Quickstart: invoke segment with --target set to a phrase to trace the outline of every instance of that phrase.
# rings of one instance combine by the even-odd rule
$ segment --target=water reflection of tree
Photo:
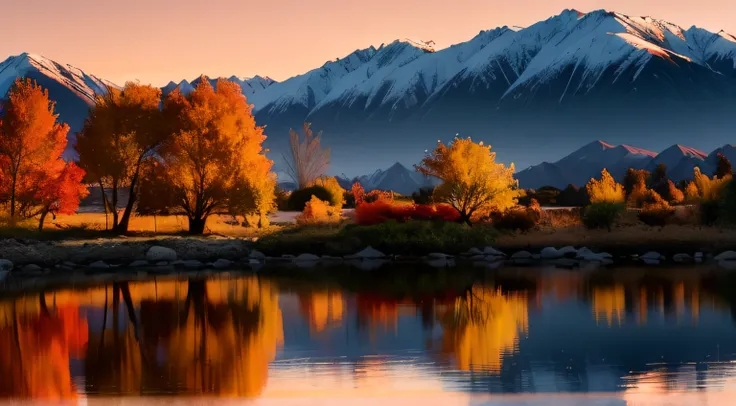
[[[259,395],[266,383],[268,364],[275,356],[277,347],[283,343],[282,321],[276,292],[271,285],[254,277],[237,280],[213,281],[190,280],[186,285],[186,297],[180,298],[177,285],[164,285],[156,298],[139,301],[140,320],[128,286],[124,284],[114,286],[112,290],[112,328],[106,327],[89,348],[87,360],[88,389],[131,394],[154,392],[205,394],[220,396],[247,397]],[[121,297],[128,317],[123,328],[119,328],[120,316],[117,311]],[[108,313],[106,302],[103,319],[107,319]]]
[[[526,334],[528,326],[527,296],[521,292],[504,295],[498,289],[476,285],[463,297],[458,297],[452,305],[439,305],[437,311],[438,318],[444,330],[441,352],[453,358],[458,369],[468,371],[477,371],[482,370],[496,373],[500,372],[504,356],[518,350],[519,334]]]
[[[71,303],[60,307],[49,307],[46,302],[44,293],[42,293],[32,297],[25,297],[0,303],[0,397],[54,400],[74,399],[76,395],[69,368],[69,358],[79,356],[87,342],[87,326],[85,318],[80,315],[79,308]]]
[[[323,331],[328,327],[338,325],[342,321],[344,309],[344,301],[342,293],[336,290],[315,290],[308,293],[299,293],[299,307],[303,317],[309,322],[310,330],[313,333],[319,333]]]

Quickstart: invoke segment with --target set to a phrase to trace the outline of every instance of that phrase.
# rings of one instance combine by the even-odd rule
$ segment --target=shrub
[[[587,192],[587,188],[580,188],[574,185],[570,184],[557,196],[557,204],[560,206],[583,207],[590,204],[590,199]]]
[[[710,226],[715,224],[719,219],[720,212],[721,208],[719,202],[715,200],[704,200],[699,204],[699,208],[700,218],[701,224]]]
[[[413,202],[417,204],[430,204],[434,202],[433,197],[434,187],[422,187],[417,192],[413,192],[412,195]]]
[[[297,190],[291,193],[288,199],[288,206],[290,210],[297,211],[303,211],[307,202],[311,200],[313,195],[314,196],[323,201],[330,201],[332,195],[328,190],[320,186],[312,186],[306,188]]]
[[[380,200],[373,202],[365,202],[356,207],[356,223],[362,225],[370,225],[379,224],[391,220],[399,222],[405,222],[409,220],[430,220],[457,221],[459,214],[455,209],[448,205],[443,204],[433,205],[401,204],[384,200]]]
[[[344,195],[345,191],[340,185],[335,177],[320,176],[313,182],[312,186],[322,187],[330,193],[330,197],[327,201],[335,208],[342,209],[345,202]]]
[[[652,191],[647,199],[644,201],[642,209],[638,215],[639,220],[650,226],[663,226],[667,224],[674,214],[675,210],[663,199],[655,192]]]
[[[528,231],[536,227],[540,219],[540,214],[532,209],[521,207],[514,207],[503,212],[491,214],[491,220],[494,227],[501,230],[507,230],[514,231],[518,230],[524,232]]]
[[[561,228],[579,225],[581,224],[581,217],[582,209],[578,208],[572,209],[564,209],[548,210],[542,211],[539,222],[539,225],[556,228]]]
[[[601,180],[591,179],[590,181],[586,186],[590,199],[591,203],[624,203],[625,200],[624,189],[622,185],[615,182],[613,178],[606,169],[603,169],[601,173]]]
[[[607,229],[610,231],[612,227],[620,217],[625,208],[621,203],[597,203],[591,205],[586,208],[582,217],[582,221],[585,226],[590,229]]]
[[[311,200],[306,203],[304,210],[301,214],[296,217],[296,221],[298,225],[317,224],[323,224],[336,223],[340,221],[340,209],[329,204],[329,202],[323,201],[314,196],[312,196]]]

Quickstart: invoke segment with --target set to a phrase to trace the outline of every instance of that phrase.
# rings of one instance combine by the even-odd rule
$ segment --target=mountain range
[[[526,189],[536,189],[546,185],[562,189],[571,184],[578,186],[584,185],[592,178],[599,178],[602,170],[606,169],[617,181],[622,182],[626,171],[630,168],[652,171],[660,164],[664,164],[667,168],[668,177],[674,181],[692,180],[695,166],[700,168],[701,172],[711,175],[715,172],[719,153],[723,155],[731,161],[736,162],[736,146],[728,144],[716,149],[709,154],[683,145],[674,145],[658,153],[626,145],[614,145],[601,141],[594,141],[553,163],[544,162],[526,169],[515,174],[515,178],[519,181],[519,186]]]
[[[438,139],[448,141],[457,134],[490,143],[502,162],[515,162],[520,169],[558,156],[592,139],[605,139],[612,143],[631,144],[657,151],[675,143],[710,149],[728,142],[736,122],[736,37],[726,32],[711,32],[694,26],[688,29],[650,17],[636,17],[603,10],[584,13],[574,10],[565,11],[525,28],[503,27],[483,31],[468,41],[435,51],[431,43],[407,40],[361,49],[280,83],[266,77],[228,78],[239,83],[253,107],[258,125],[266,125],[267,143],[279,168],[282,153],[288,150],[288,130],[308,120],[316,130],[323,130],[323,142],[332,148],[332,174],[347,173],[353,176],[398,162],[417,162]],[[103,92],[111,83],[73,67],[31,54],[21,54],[0,63],[0,95],[17,76],[32,77],[48,89],[61,117],[74,131],[80,128],[94,94]],[[165,94],[177,87],[187,93],[198,81],[176,81],[162,88]],[[617,151],[636,161],[644,150],[627,151],[625,146]],[[550,166],[545,175],[557,180],[556,169]]]

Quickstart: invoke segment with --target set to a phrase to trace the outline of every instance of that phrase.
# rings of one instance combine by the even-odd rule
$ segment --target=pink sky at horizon
[[[666,20],[686,28],[695,25],[717,32],[722,29],[736,35],[736,2],[709,0],[683,2],[659,0],[520,0],[512,2],[495,2],[487,0],[368,0],[361,2],[354,0],[272,0],[268,2],[255,2],[240,0],[217,0],[206,2],[195,0],[6,0],[0,8],[0,23],[6,36],[0,43],[0,61],[9,56],[27,52],[39,54],[119,84],[131,79],[162,86],[170,81],[191,80],[202,74],[213,76],[269,76],[280,81],[320,66],[326,61],[347,55],[354,50],[406,38],[434,40],[438,49],[470,39],[480,31],[505,25],[527,26],[571,8],[586,12],[602,8],[630,15],[647,15]]]

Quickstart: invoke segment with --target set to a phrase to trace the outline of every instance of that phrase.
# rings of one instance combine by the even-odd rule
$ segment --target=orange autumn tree
[[[66,136],[70,128],[65,124],[56,122],[58,115],[54,114],[54,103],[49,100],[48,92],[29,79],[17,79],[11,88],[7,102],[4,107],[5,114],[0,123],[0,200],[7,203],[12,223],[20,216],[28,218],[40,215],[39,229],[43,229],[43,221],[48,213],[73,213],[77,209],[79,202],[87,193],[86,188],[80,182],[85,173],[72,163],[68,164],[60,158],[67,144]]]
[[[83,129],[77,137],[76,149],[79,154],[79,164],[88,174],[88,178],[98,184],[101,190],[106,210],[113,213],[113,230],[122,233],[127,232],[129,221],[140,192],[141,169],[144,162],[154,156],[167,136],[160,111],[161,90],[151,86],[128,82],[122,90],[109,87],[106,93],[97,97],[95,105],[91,110]],[[129,196],[121,218],[118,213],[119,188],[129,188]],[[110,197],[104,192],[107,188],[111,193]]]
[[[164,114],[172,130],[171,137],[161,150],[161,163],[177,204],[188,217],[190,234],[203,234],[208,216],[221,211],[229,211],[235,208],[245,211],[247,203],[238,200],[246,192],[242,189],[259,188],[258,198],[252,199],[252,204],[259,204],[261,214],[274,208],[273,200],[275,184],[269,180],[274,179],[271,170],[273,162],[266,157],[262,144],[265,139],[263,128],[256,125],[251,109],[237,84],[224,80],[218,80],[215,90],[207,80],[201,80],[196,89],[186,96],[177,91],[172,92],[164,102]]]
[[[456,137],[453,142],[447,145],[439,142],[436,148],[424,158],[419,166],[415,166],[416,170],[425,175],[440,179],[444,182],[436,188],[435,194],[437,198],[449,204],[459,212],[460,216],[459,220],[470,225],[474,216],[486,215],[493,211],[501,211],[513,206],[518,195],[518,182],[513,178],[514,168],[513,164],[506,166],[495,161],[496,154],[491,151],[491,146],[473,142],[469,139],[460,139]]]

